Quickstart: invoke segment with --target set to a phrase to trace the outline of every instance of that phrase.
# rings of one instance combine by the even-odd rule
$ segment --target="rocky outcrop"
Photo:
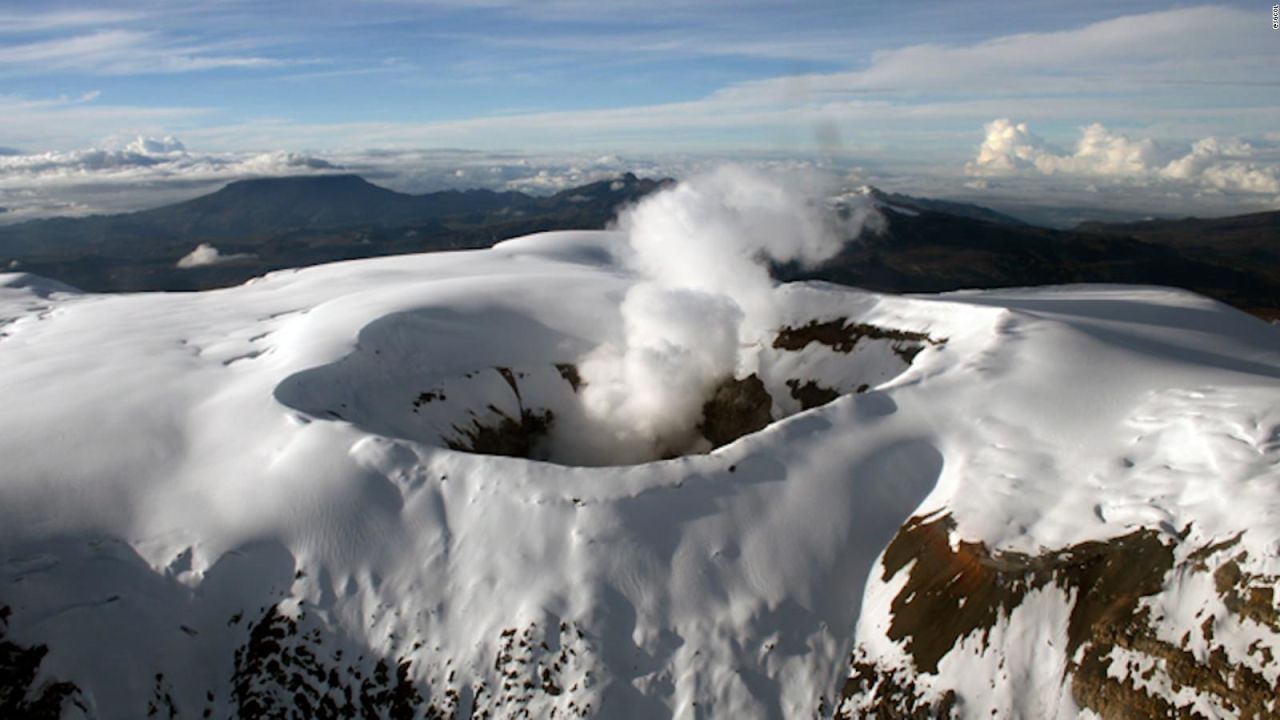
[[[1155,717],[1180,718],[1207,717],[1201,709],[1211,707],[1242,718],[1274,717],[1280,710],[1280,681],[1270,683],[1258,668],[1271,664],[1271,647],[1280,642],[1280,616],[1273,590],[1280,577],[1246,572],[1241,567],[1248,553],[1229,553],[1240,537],[1190,550],[1185,545],[1189,527],[1174,537],[1164,530],[1141,528],[1108,540],[1090,541],[1035,555],[997,550],[956,537],[952,516],[942,513],[909,519],[885,551],[882,563],[882,580],[906,579],[892,601],[887,636],[907,652],[910,668],[882,662],[861,645],[854,650],[837,717],[946,717],[965,704],[964,694],[937,684],[941,660],[973,639],[984,652],[1000,653],[997,627],[1018,611],[1030,592],[1057,587],[1069,607],[1065,648],[1044,647],[1046,653],[1064,653],[1065,682],[1076,704],[1106,718]],[[1194,644],[1190,629],[1176,642],[1165,637],[1150,602],[1168,591],[1172,579],[1200,574],[1211,576],[1223,613],[1208,605],[1197,614],[1204,619]],[[1271,642],[1254,641],[1243,657],[1213,631],[1223,621],[1262,630]],[[990,682],[1014,682],[1005,675]]]

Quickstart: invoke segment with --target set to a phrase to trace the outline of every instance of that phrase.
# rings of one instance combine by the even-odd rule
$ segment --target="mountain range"
[[[603,227],[622,205],[636,201],[663,183],[626,174],[617,179],[589,184],[546,197],[486,190],[451,190],[418,195],[400,193],[373,184],[355,175],[306,176],[236,181],[209,195],[151,210],[115,215],[47,219],[0,227],[0,267],[10,265],[95,291],[188,290],[233,285],[272,270],[364,257],[489,246],[502,239],[544,230],[572,227]],[[178,269],[176,262],[202,243],[211,245],[230,260]]]
[[[354,175],[307,176],[237,181],[210,195],[156,209],[126,214],[41,220],[0,227],[0,268],[22,269],[92,291],[187,290],[229,286],[273,270],[355,258],[441,250],[488,247],[501,240],[540,231],[605,228],[621,208],[672,182],[626,175],[544,196],[485,190],[445,191],[413,196],[383,188]],[[780,279],[820,279],[887,292],[923,292],[1084,282],[1164,285],[1196,291],[1266,317],[1280,317],[1280,211],[1214,219],[1191,218],[1120,224],[1086,223],[1068,231],[1038,227],[985,207],[864,188],[886,219],[884,231],[850,239],[839,256],[818,267],[781,266],[775,269]],[[203,243],[217,248],[215,261],[178,268],[178,261]]]
[[[1280,317],[1280,212],[1208,220],[1192,219],[1116,225],[1085,225],[1073,230],[1055,230],[1002,220],[993,212],[983,214],[898,199],[892,202],[878,201],[888,224],[883,232],[865,234],[858,243],[848,243],[838,256],[815,268],[784,267],[777,274],[787,279],[819,279],[886,292],[936,292],[963,289],[1082,283],[1118,283],[1168,286],[1189,289],[1265,317]]]

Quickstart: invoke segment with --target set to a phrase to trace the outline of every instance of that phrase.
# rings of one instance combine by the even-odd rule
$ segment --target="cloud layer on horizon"
[[[1166,182],[1190,185],[1202,191],[1280,196],[1280,149],[1273,142],[1261,147],[1237,138],[1208,137],[1196,140],[1187,151],[1169,147],[1150,138],[1135,138],[1109,130],[1101,124],[1093,123],[1083,128],[1074,149],[1068,151],[1057,148],[1034,133],[1027,124],[1001,117],[985,125],[985,137],[974,160],[965,166],[967,174],[978,176],[1034,174],[1146,184]]]
[[[715,158],[667,156],[662,158],[473,151],[444,149],[351,151],[320,154],[283,151],[206,153],[190,150],[180,139],[170,137],[140,137],[80,150],[32,152],[11,149],[0,154],[0,224],[51,216],[75,216],[146,209],[211,192],[227,182],[249,178],[312,174],[354,173],[393,189],[410,193],[477,188],[518,191],[544,195],[633,172],[648,177],[680,176],[714,164]],[[756,165],[817,165],[789,159],[757,161]]]
[[[1034,133],[1027,124],[1000,118],[988,124],[974,159],[943,174],[885,172],[822,156],[679,154],[629,155],[499,152],[451,149],[379,150],[298,153],[285,151],[205,153],[193,150],[173,136],[114,141],[80,151],[0,152],[0,224],[51,216],[72,216],[140,210],[193,198],[238,179],[306,174],[353,173],[397,191],[419,193],[450,189],[487,188],[545,195],[632,172],[645,177],[685,177],[731,160],[766,169],[818,170],[843,179],[849,185],[868,183],[899,192],[977,202],[1020,215],[1034,221],[1064,226],[1091,217],[1089,208],[1133,217],[1176,214],[1228,215],[1280,206],[1280,138],[1252,140],[1204,138],[1188,146],[1117,133],[1095,123],[1083,128],[1073,149],[1064,150]],[[1059,216],[1054,208],[1073,208],[1071,215]]]
[[[26,152],[14,149],[0,154],[0,207],[6,208],[0,222],[8,223],[49,216],[71,216],[142,209],[193,196],[227,181],[245,178],[342,171],[340,165],[306,154],[283,151],[260,153],[192,153],[174,136],[155,138],[139,137],[126,141],[105,143],[103,147],[66,151]]]

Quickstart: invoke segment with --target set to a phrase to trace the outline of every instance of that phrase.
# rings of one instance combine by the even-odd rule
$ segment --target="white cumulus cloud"
[[[1140,176],[1150,171],[1154,165],[1157,152],[1154,142],[1149,139],[1133,139],[1110,131],[1100,124],[1095,123],[1085,127],[1073,154],[1060,156],[1049,153],[1041,154],[1036,161],[1036,166],[1041,172],[1050,173],[1060,172],[1073,174],[1113,176]]]
[[[1162,176],[1167,178],[1197,181],[1201,184],[1224,191],[1237,191],[1251,193],[1280,193],[1280,168],[1275,164],[1261,164],[1254,161],[1259,152],[1254,146],[1236,139],[1222,141],[1211,137],[1193,143],[1191,152],[1170,162],[1160,170]]]
[[[1049,152],[1043,139],[1033,134],[1026,123],[1016,123],[1006,118],[994,120],[986,125],[986,135],[975,160],[965,167],[972,174],[985,174],[1010,173],[1035,167],[1037,159]]]
[[[137,137],[125,146],[125,150],[134,153],[144,155],[167,155],[175,153],[186,153],[186,147],[182,142],[171,136],[160,138]]]
[[[1159,183],[1189,184],[1202,190],[1260,194],[1280,194],[1280,160],[1273,148],[1267,151],[1238,139],[1204,138],[1193,143],[1187,152],[1164,146],[1150,138],[1135,138],[1112,131],[1097,123],[1086,126],[1072,151],[1060,150],[1032,132],[1028,125],[1002,117],[987,124],[983,141],[974,160],[965,166],[967,174],[978,176],[1034,174],[1117,180],[1148,184]]]

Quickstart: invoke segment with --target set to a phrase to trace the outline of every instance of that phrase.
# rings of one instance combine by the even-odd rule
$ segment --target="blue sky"
[[[1084,129],[1096,123],[1130,143],[1155,142],[1141,162],[1157,174],[1206,138],[1240,141],[1221,154],[1272,174],[1270,144],[1280,141],[1280,33],[1270,28],[1270,6],[1258,2],[1206,5],[1141,2],[863,2],[855,0],[806,2],[630,0],[591,2],[584,0],[334,0],[326,2],[145,0],[95,4],[9,0],[0,9],[0,145],[29,155],[119,147],[133,137],[177,136],[192,153],[290,152],[329,156],[371,149],[459,148],[536,153],[838,157],[847,165],[927,177],[1115,175],[1112,159],[1084,162],[1037,161],[1036,157],[1078,155]],[[1026,128],[995,162],[977,163],[979,148],[991,143],[991,122],[1004,119]],[[1265,177],[1236,186],[1270,189]],[[1138,145],[1121,145],[1105,151],[1124,154]]]
[[[465,145],[522,149],[519,122],[491,123],[469,133],[443,127],[433,138],[429,124],[514,116],[657,107],[705,101],[750,81],[765,81],[759,105],[779,113],[744,124],[731,107],[688,109],[712,116],[709,125],[673,133],[602,117],[585,132],[529,133],[528,146],[628,150],[711,148],[803,149],[803,131],[823,101],[886,102],[902,110],[901,120],[873,111],[860,123],[853,113],[831,113],[855,144],[860,135],[886,142],[912,128],[931,143],[938,135],[978,133],[959,103],[987,101],[995,115],[1046,115],[1039,105],[1057,103],[1044,128],[1100,121],[1124,127],[1167,126],[1169,133],[1258,132],[1266,126],[1260,116],[1181,117],[1176,111],[1259,105],[1257,82],[1278,91],[1275,65],[1249,64],[1249,49],[1280,59],[1280,33],[1273,36],[1258,2],[1235,6],[1241,14],[1254,13],[1256,38],[1237,37],[1245,47],[1210,47],[1205,55],[1230,51],[1238,55],[1218,73],[1171,87],[1178,74],[1154,72],[1162,61],[1177,63],[1183,36],[1143,36],[1129,54],[1081,68],[1071,55],[1012,79],[1034,81],[1017,87],[985,86],[980,71],[949,83],[928,83],[927,74],[947,71],[922,60],[879,82],[848,81],[844,90],[806,97],[805,81],[876,70],[887,54],[934,47],[961,51],[1030,34],[1087,33],[1091,25],[1128,16],[1134,32],[1145,24],[1142,16],[1177,9],[1159,3],[1063,2],[707,2],[551,0],[547,2],[358,0],[341,2],[133,2],[90,6],[43,2],[9,2],[0,13],[0,84],[9,100],[53,102],[93,98],[61,110],[60,121],[44,127],[0,124],[4,145],[66,150],[100,142],[94,126],[118,135],[196,133],[224,149],[359,145],[359,125],[394,124],[405,127],[384,137],[390,145]],[[1109,87],[1089,88],[1103,70],[1116,72]],[[295,125],[318,129],[295,141],[286,128]],[[1010,48],[1008,63],[1024,62],[1023,53]],[[1228,5],[1203,15],[1230,18]],[[1196,18],[1188,17],[1178,30],[1195,31]],[[114,112],[114,120],[98,125],[91,119]]]

